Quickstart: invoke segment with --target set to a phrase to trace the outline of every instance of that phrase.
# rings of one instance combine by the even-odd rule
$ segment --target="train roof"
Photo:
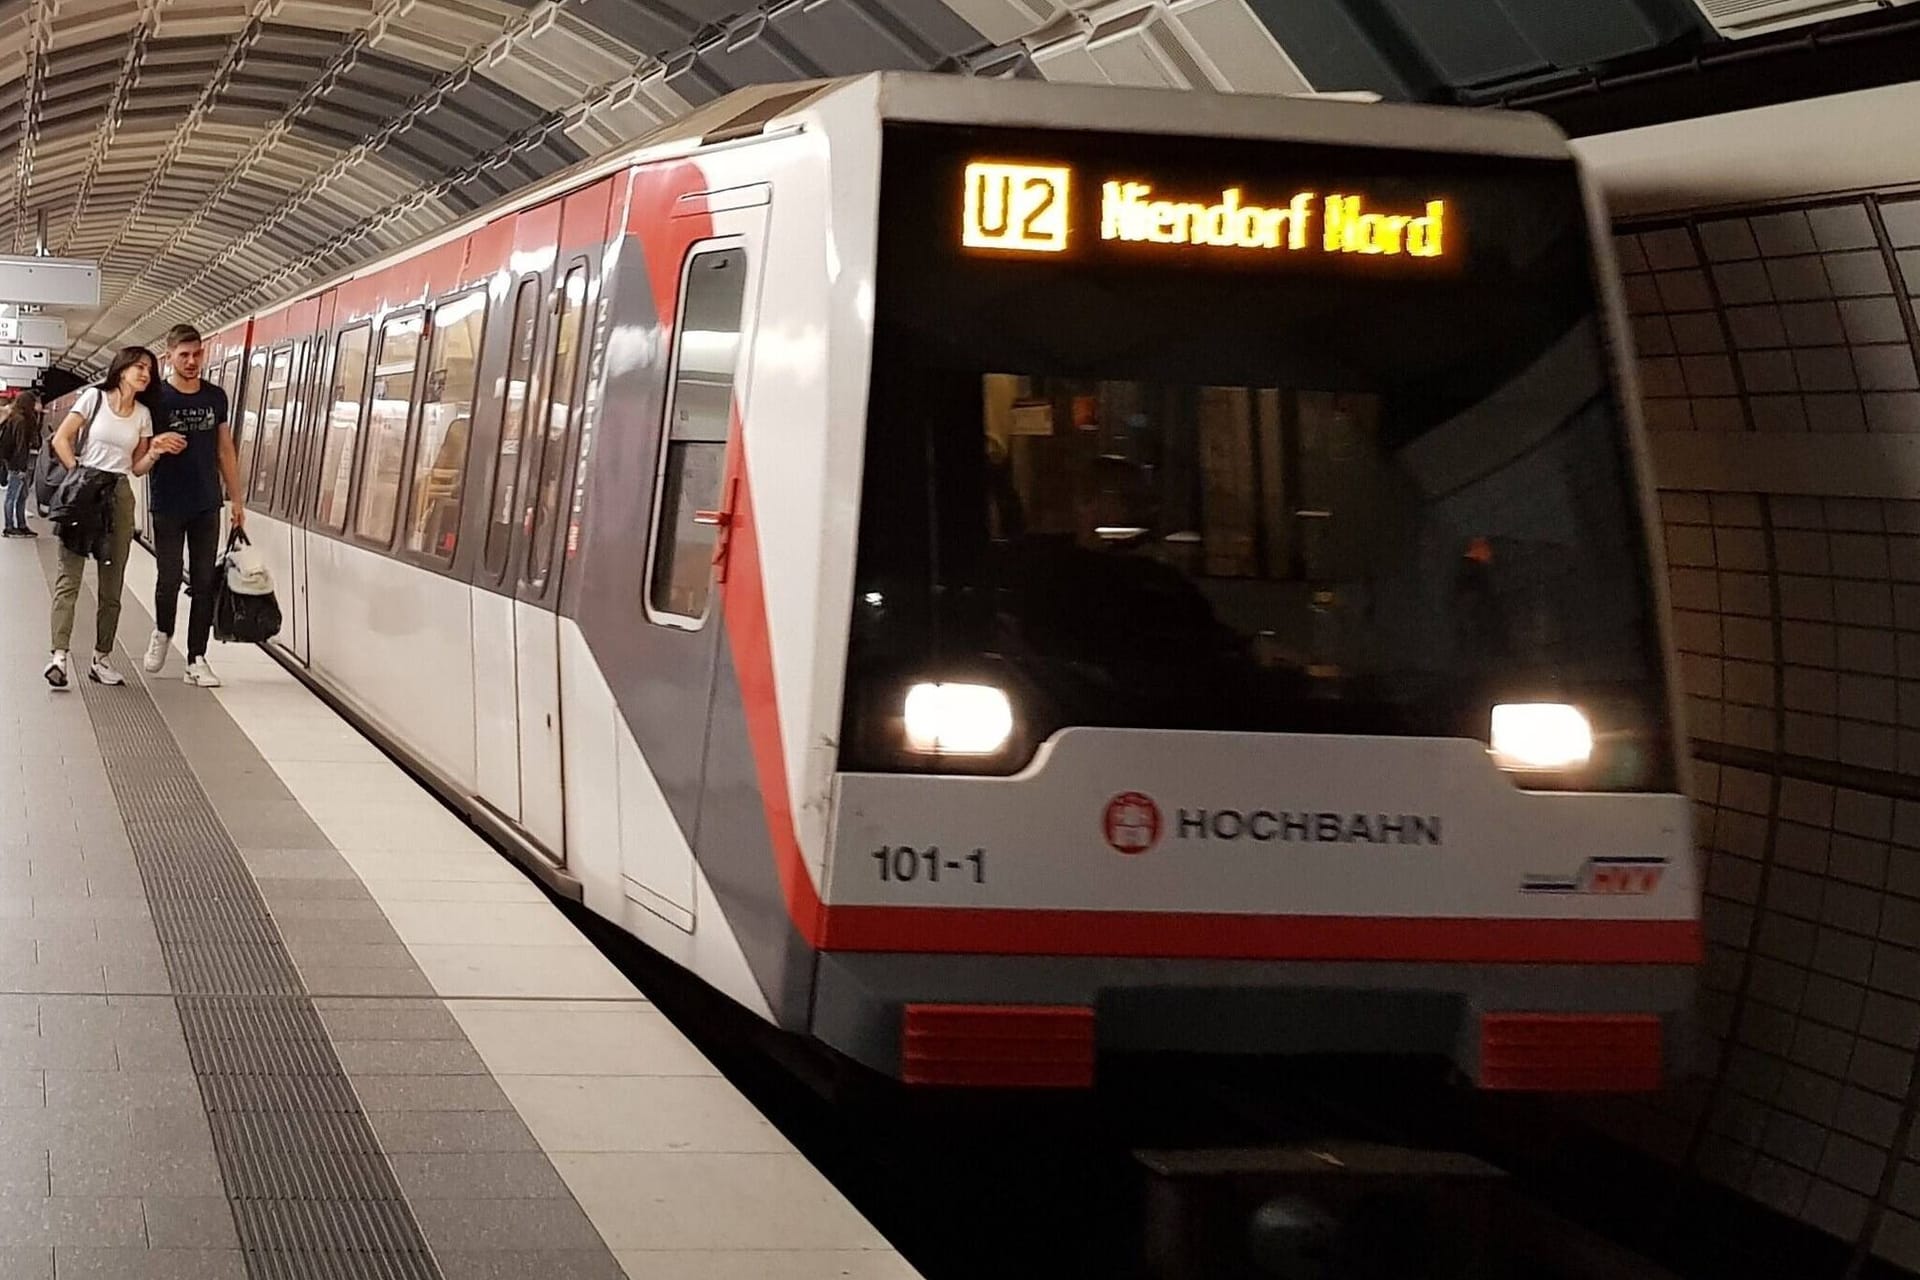
[[[875,85],[882,120],[1131,133],[1305,141],[1357,146],[1563,159],[1570,153],[1564,135],[1545,117],[1522,112],[1366,102],[1310,95],[1261,95],[1099,85],[1062,84],[1031,80],[991,80],[922,73],[885,72],[843,83],[848,90]]]
[[[977,78],[935,73],[886,71],[854,77],[746,87],[715,100],[658,130],[565,169],[470,214],[451,226],[299,291],[249,314],[260,317],[467,233],[497,218],[629,167],[804,128],[835,98],[878,125],[891,122],[1285,140],[1355,146],[1564,160],[1572,154],[1563,133],[1543,116],[1513,111],[1363,102],[1336,96],[1279,96]],[[246,321],[244,316],[220,326],[221,334]]]
[[[802,125],[832,98],[864,99],[874,121],[1306,141],[1358,146],[1564,159],[1570,153],[1564,134],[1544,116],[1515,111],[1379,103],[1338,95],[1263,95],[967,77],[938,73],[885,71],[847,78],[748,87],[731,93],[612,153],[634,163],[780,130],[781,125]]]

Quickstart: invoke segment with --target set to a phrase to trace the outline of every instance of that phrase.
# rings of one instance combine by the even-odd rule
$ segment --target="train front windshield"
[[[1288,143],[1026,134],[894,125],[884,147],[874,348],[842,768],[1016,771],[1048,735],[1067,726],[1486,738],[1493,705],[1545,701],[1580,706],[1605,748],[1584,785],[1608,789],[1670,788],[1665,692],[1645,540],[1575,172],[1569,164]],[[916,687],[943,684],[1002,690],[1015,726],[1006,745],[975,760],[914,742],[901,708]]]

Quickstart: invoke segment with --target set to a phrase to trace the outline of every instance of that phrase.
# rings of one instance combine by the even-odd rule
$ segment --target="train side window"
[[[217,384],[228,396],[228,427],[238,449],[240,426],[241,361],[237,355],[228,358],[219,366],[215,380]]]
[[[583,262],[569,269],[564,278],[558,322],[553,348],[544,442],[541,451],[529,556],[528,583],[536,587],[544,586],[551,569],[553,554],[551,529],[558,510],[567,454],[565,446],[573,413],[587,285],[587,267]]]
[[[268,353],[263,349],[256,349],[248,355],[240,418],[237,425],[238,441],[238,474],[243,486],[248,484],[252,475],[252,463],[260,425]]]
[[[648,578],[648,608],[659,621],[699,624],[707,613],[713,578],[712,559],[720,530],[709,514],[720,506],[736,370],[740,353],[747,269],[746,249],[737,246],[697,253],[689,260],[674,337],[673,376],[667,412],[667,427]]]
[[[327,430],[330,380],[329,356],[333,348],[332,335],[324,329],[311,341],[309,369],[302,379],[304,388],[299,399],[306,424],[302,431],[300,451],[290,468],[288,517],[296,522],[305,523],[314,518],[319,461]]]
[[[249,486],[250,500],[264,506],[272,501],[275,479],[288,410],[288,391],[293,353],[292,347],[283,347],[272,354],[265,383],[264,403],[258,418],[258,437],[254,452],[254,467]]]
[[[280,477],[275,483],[275,508],[290,520],[300,520],[300,493],[301,459],[307,458],[307,438],[313,429],[313,398],[309,393],[313,379],[313,369],[321,348],[317,343],[302,337],[294,346],[294,365],[286,377],[286,420],[280,445]]]
[[[517,290],[511,330],[508,369],[487,534],[484,549],[485,568],[490,576],[497,578],[506,570],[513,532],[518,520],[518,476],[521,446],[529,407],[537,396],[537,386],[531,385],[535,375],[535,355],[540,307],[540,291],[537,277],[524,279]]]
[[[370,343],[370,326],[362,324],[342,332],[337,342],[319,477],[317,520],[321,527],[337,534],[345,529],[355,450],[362,415],[365,379]]]
[[[412,408],[424,315],[418,312],[389,320],[383,325],[370,397],[364,477],[356,512],[355,535],[385,546],[393,537],[405,455],[406,432]]]
[[[434,312],[418,438],[415,448],[406,549],[448,563],[455,553],[462,504],[478,366],[482,349],[487,300],[485,290],[474,290],[441,304]]]

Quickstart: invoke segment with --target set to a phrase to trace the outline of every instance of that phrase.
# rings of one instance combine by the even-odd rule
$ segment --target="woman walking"
[[[126,679],[110,663],[121,610],[125,565],[133,535],[135,505],[131,477],[148,473],[161,453],[178,453],[186,442],[176,434],[153,438],[150,412],[141,399],[157,381],[158,362],[152,352],[142,347],[127,347],[117,354],[100,386],[83,392],[54,435],[51,446],[67,469],[85,468],[88,481],[101,485],[99,500],[104,510],[104,525],[91,536],[64,528],[51,616],[52,654],[42,674],[56,691],[70,688],[71,675],[68,651],[83,570],[90,550],[98,559],[96,633],[89,678],[106,685],[122,685]]]
[[[32,478],[33,460],[39,446],[41,425],[38,399],[32,392],[21,392],[14,400],[0,428],[0,477],[4,484],[4,537],[35,537],[25,520],[26,500]]]

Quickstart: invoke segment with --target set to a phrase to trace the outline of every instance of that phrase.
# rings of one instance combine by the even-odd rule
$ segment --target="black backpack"
[[[34,470],[34,493],[36,509],[44,514],[50,510],[61,482],[66,478],[68,471],[53,446],[50,433],[41,446]],[[105,399],[105,391],[99,391],[75,442],[74,449],[76,460],[81,456],[93,421]]]

